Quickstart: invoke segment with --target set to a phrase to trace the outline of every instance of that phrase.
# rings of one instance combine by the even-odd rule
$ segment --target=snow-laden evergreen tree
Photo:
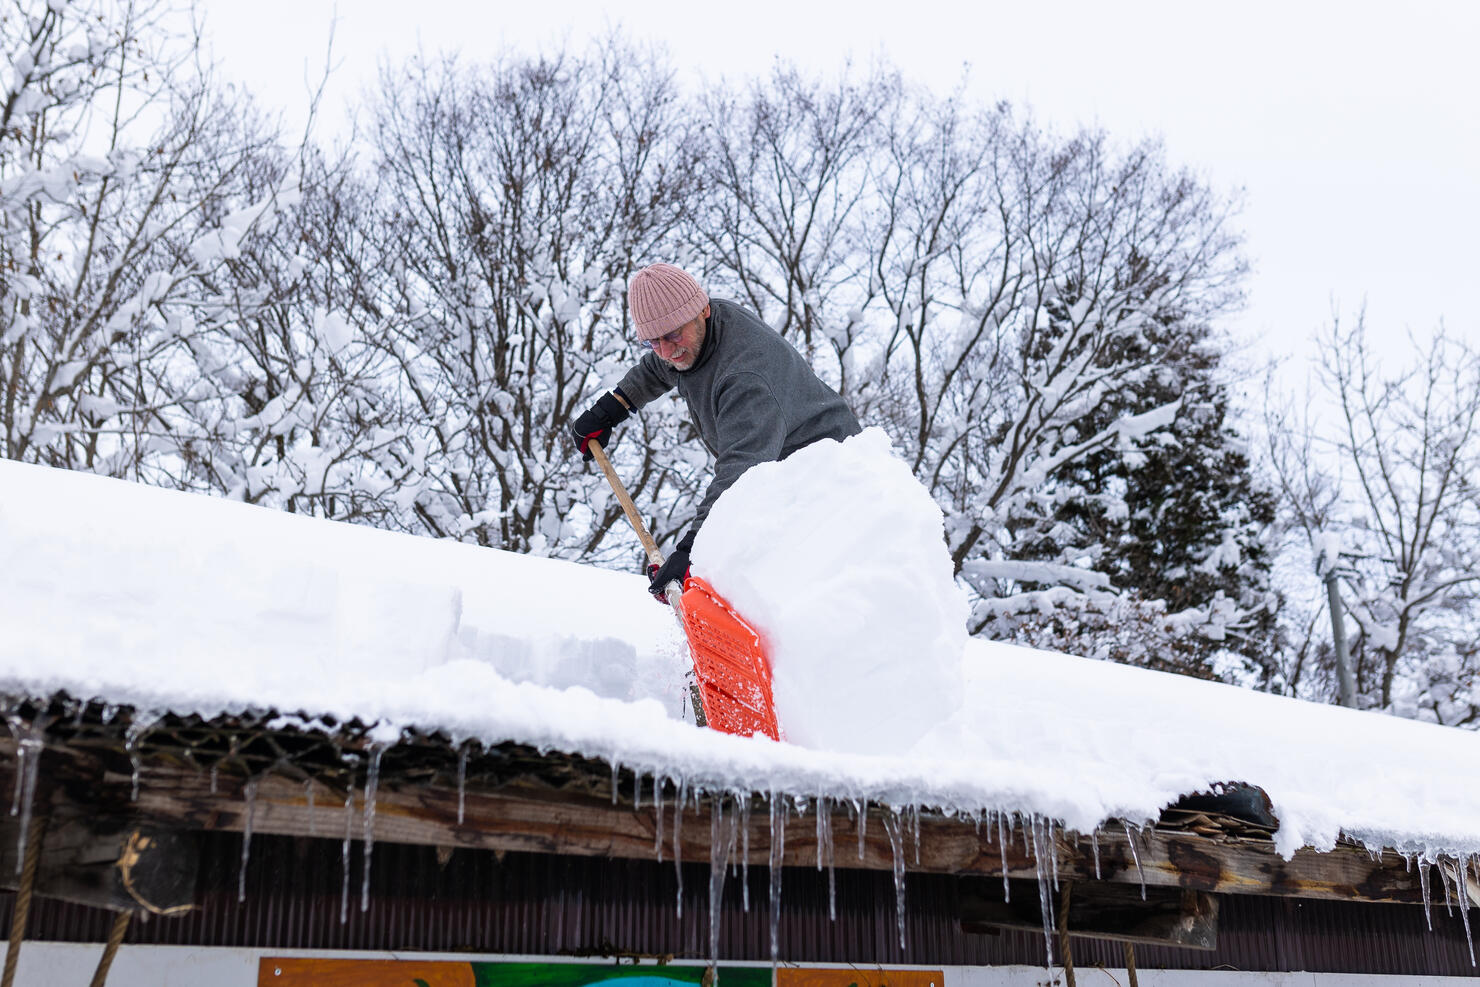
[[[1206,328],[1168,311],[1149,321],[1140,333],[1120,341],[1103,359],[1139,363],[1145,371],[1124,377],[1076,427],[1076,435],[1094,435],[1121,418],[1174,404],[1177,414],[1146,442],[1102,447],[1059,470],[1040,497],[1011,519],[1021,557],[1068,565],[1084,559],[1127,598],[1115,605],[1121,621],[1133,604],[1158,647],[1110,649],[1109,657],[1215,678],[1222,660],[1236,655],[1247,672],[1257,675],[1267,666],[1277,644],[1278,601],[1271,580],[1276,495],[1256,477],[1247,441],[1230,423],[1230,396],[1223,359],[1230,347]],[[1044,625],[1060,627],[1059,647],[1071,650],[1086,628],[1036,613],[1015,619],[1025,634],[1030,624],[1039,643],[1050,643]]]
[[[909,120],[934,120],[933,129],[912,122],[896,153],[879,280],[893,327],[860,396],[893,426],[947,514],[947,537],[962,574],[976,595],[974,632],[1023,638],[1064,650],[1142,662],[1165,661],[1169,644],[1193,632],[1216,638],[1265,602],[1259,592],[1220,598],[1214,585],[1240,564],[1230,544],[1255,553],[1262,505],[1244,477],[1215,506],[1200,502],[1191,482],[1174,515],[1145,498],[1130,512],[1125,498],[1153,488],[1158,469],[1196,471],[1226,450],[1234,473],[1246,467],[1223,435],[1217,392],[1188,384],[1190,361],[1212,359],[1215,338],[1198,329],[1234,307],[1245,268],[1227,199],[1167,163],[1155,143],[1119,149],[1102,133],[1055,137],[999,108],[969,115],[948,102]],[[1164,558],[1137,557],[1136,537],[1184,541]],[[1208,588],[1187,600],[1179,567],[1209,567]],[[1189,659],[1170,662],[1206,673],[1205,648],[1177,644]],[[1159,631],[1126,639],[1114,630],[1132,621]],[[1202,458],[1190,444],[1216,438],[1219,449]],[[1092,512],[1107,520],[1102,531],[1081,523]],[[1115,461],[1124,464],[1120,480],[1104,475]],[[1128,579],[1128,566],[1151,566]],[[1193,517],[1205,530],[1186,529]]]

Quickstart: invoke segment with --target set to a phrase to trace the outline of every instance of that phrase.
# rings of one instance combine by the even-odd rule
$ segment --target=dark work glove
[[[613,393],[609,392],[600,397],[593,406],[576,418],[571,425],[572,436],[585,461],[589,461],[593,458],[589,448],[589,441],[594,438],[605,448],[615,427],[630,417],[630,411]]]
[[[659,603],[668,604],[664,590],[670,582],[677,580],[681,582],[687,578],[690,567],[690,554],[696,531],[689,531],[677,544],[674,551],[670,554],[661,566],[649,565],[650,584],[649,591]]]

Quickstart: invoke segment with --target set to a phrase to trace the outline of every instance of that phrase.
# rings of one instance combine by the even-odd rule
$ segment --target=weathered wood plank
[[[1139,888],[1102,882],[1097,884],[1073,884],[1067,923],[1069,934],[1075,937],[1208,950],[1217,948],[1218,898],[1203,892],[1174,888],[1148,888],[1146,899],[1142,900]],[[1003,929],[1042,931],[1042,913],[1037,889],[1027,882],[1013,882],[1018,885],[1010,899],[1005,899],[1000,881],[971,878],[961,882],[961,928],[968,933]],[[1059,893],[1050,891],[1051,914],[1058,915]]]
[[[159,915],[178,915],[193,907],[200,854],[198,836],[117,817],[79,816],[68,819],[49,819],[41,846],[34,891],[37,895],[118,911],[146,911]],[[18,883],[19,821],[8,818],[0,821],[0,887],[14,889]]]
[[[1275,895],[1380,902],[1422,902],[1419,880],[1394,853],[1374,862],[1365,851],[1342,846],[1326,854],[1302,849],[1288,862],[1261,844],[1223,844],[1183,834],[1137,836],[1134,854],[1126,834],[1110,831],[1099,836],[1098,869],[1089,837],[1059,841],[1060,879],[1180,888],[1206,892]],[[655,856],[659,822],[652,806],[611,805],[610,800],[512,784],[497,792],[466,792],[464,823],[457,824],[457,790],[423,786],[404,791],[382,785],[376,802],[375,839],[414,844],[649,859]],[[244,830],[247,808],[239,783],[222,780],[220,793],[211,795],[204,777],[188,773],[145,778],[137,808],[150,816],[209,829]],[[920,844],[917,848],[906,827],[903,843],[907,871],[1001,876],[1004,853],[992,834],[965,820],[925,816],[920,821]],[[311,810],[304,784],[266,777],[257,784],[253,832],[333,837],[344,832],[345,808],[339,793],[318,790]],[[833,855],[836,867],[888,870],[894,861],[881,809],[870,809],[859,855],[858,821],[840,809],[832,815]],[[707,801],[682,813],[678,842],[683,860],[709,860],[711,803]],[[786,824],[784,865],[816,866],[818,854],[815,816],[809,813]],[[764,807],[750,812],[750,863],[764,865],[769,859],[771,836]],[[1009,877],[1035,879],[1038,867],[1019,836],[1009,833],[1005,855]],[[675,813],[670,803],[664,807],[661,854],[666,860],[673,856]],[[354,833],[359,836],[364,800],[358,792],[353,803]]]
[[[463,822],[458,823],[458,793],[454,786],[384,782],[380,787],[374,824],[375,839],[411,844],[646,859],[656,856],[660,824],[662,858],[673,858],[675,807],[666,803],[661,824],[650,802],[634,810],[630,801],[517,781],[493,790],[468,788]],[[1137,838],[1134,855],[1127,835],[1117,830],[1100,833],[1097,865],[1089,837],[1058,840],[1059,875],[1080,885],[1098,881],[1219,893],[1263,894],[1381,902],[1421,902],[1419,878],[1391,853],[1374,862],[1366,852],[1343,846],[1327,854],[1304,850],[1286,862],[1265,843],[1221,843],[1194,835],[1150,833]],[[120,770],[108,770],[84,751],[50,751],[43,769],[56,775],[46,789],[56,811],[110,816],[168,831],[245,830],[247,809],[243,779],[223,773],[214,792],[209,774],[181,766],[146,764],[141,772],[138,800],[132,799],[133,777]],[[902,826],[906,870],[965,875],[1002,875],[1036,879],[1037,867],[1017,831],[999,848],[993,827],[978,828],[970,821],[926,815],[920,819],[920,846],[915,845],[911,825]],[[339,839],[345,830],[344,794],[271,774],[257,779],[252,822],[253,832]],[[841,808],[832,813],[834,861],[838,867],[889,870],[895,863],[882,809],[870,808],[861,842],[858,820]],[[709,860],[711,799],[699,807],[683,811],[676,844],[684,861]],[[810,812],[786,824],[784,865],[815,866],[818,857],[815,816]],[[751,864],[767,864],[771,841],[766,809],[758,799],[749,819]],[[0,793],[12,789],[15,767],[13,750],[0,741]],[[356,792],[350,809],[355,837],[362,833],[363,796]]]

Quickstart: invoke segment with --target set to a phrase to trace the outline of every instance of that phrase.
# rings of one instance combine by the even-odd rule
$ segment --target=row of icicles
[[[726,875],[740,874],[743,908],[748,914],[751,798],[749,790],[689,786],[684,777],[653,774],[648,787],[656,818],[654,852],[660,863],[664,857],[664,790],[671,789],[672,822],[668,827],[678,884],[676,911],[682,917],[683,885],[680,850],[683,815],[687,809],[699,810],[706,796],[710,804],[709,952],[712,964],[718,964],[720,907]],[[858,799],[836,799],[820,794],[811,799],[774,790],[761,794],[769,816],[769,910],[771,959],[777,961],[782,869],[786,826],[793,815],[802,816],[815,803],[817,869],[828,871],[829,919],[836,920],[835,848],[832,833],[832,813],[841,806],[857,824],[857,856],[863,861],[868,820],[867,804]],[[1047,967],[1053,965],[1052,937],[1054,927],[1050,889],[1058,893],[1058,846],[1061,836],[1074,840],[1078,834],[1037,813],[982,808],[974,814],[956,812],[998,845],[1001,855],[1004,899],[1010,900],[1006,847],[1014,830],[1020,831],[1025,852],[1035,861]],[[340,921],[347,922],[350,903],[350,852],[357,828],[364,847],[359,910],[368,911],[377,794],[383,745],[370,747],[358,828],[356,824],[354,784],[348,785],[341,849],[343,868]],[[1469,917],[1468,873],[1480,884],[1480,854],[1402,854],[1409,873],[1417,863],[1426,925],[1433,931],[1429,867],[1435,867],[1440,875],[1447,915],[1458,905],[1473,967],[1476,963]],[[16,870],[21,870],[37,785],[39,762],[49,721],[45,713],[26,719],[11,709],[5,717],[17,745],[18,768],[10,815],[20,817]],[[909,840],[913,840],[915,865],[920,861],[920,805],[885,808],[881,821],[891,847],[897,930],[901,949],[906,949],[905,886]],[[245,876],[250,853],[258,776],[244,782],[245,814],[237,900],[245,901]],[[136,745],[158,717],[136,718],[126,733],[125,746],[133,766],[132,796],[138,798],[140,761]],[[468,746],[462,745],[458,763],[458,825],[464,822]],[[1136,845],[1141,829],[1121,822],[1146,898],[1146,884]],[[642,807],[645,774],[633,770],[633,810]],[[612,760],[611,804],[618,804],[621,764]],[[1091,834],[1095,878],[1100,879],[1099,829]],[[304,782],[310,820],[314,819],[315,784]],[[211,792],[217,791],[217,768],[211,767]],[[1368,851],[1377,860],[1381,849]]]

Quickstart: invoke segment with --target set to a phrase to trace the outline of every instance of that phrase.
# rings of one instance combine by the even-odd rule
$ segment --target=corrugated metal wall
[[[378,843],[373,851],[370,909],[360,912],[361,847],[354,843],[347,922],[339,922],[343,878],[338,841],[257,836],[252,843],[244,903],[236,901],[241,839],[231,833],[207,835],[202,880],[204,907],[183,918],[133,923],[128,943],[331,949],[381,949],[551,955],[597,955],[618,952],[705,959],[708,952],[708,865],[696,863],[683,866],[683,913],[676,914],[677,878],[672,863],[478,852],[459,849],[442,868],[433,849]],[[1389,973],[1475,976],[1458,913],[1446,914],[1442,901],[1433,908],[1434,933],[1426,931],[1423,910],[1415,906],[1373,905],[1241,896],[1223,898],[1216,952],[1138,946],[1139,968]],[[968,965],[1043,964],[1043,936],[1024,932],[969,936],[960,931],[955,878],[912,874],[907,881],[907,949],[898,947],[893,883],[888,873],[837,870],[837,921],[828,919],[827,873],[792,867],[784,870],[779,948],[783,960],[881,964]],[[767,871],[750,869],[750,911],[744,912],[738,878],[726,881],[720,941],[721,959],[769,959]],[[112,918],[99,910],[38,899],[33,907],[28,938],[102,942]],[[1080,967],[1124,965],[1121,944],[1076,940],[1073,958]],[[0,921],[9,926],[10,895],[5,896]]]

